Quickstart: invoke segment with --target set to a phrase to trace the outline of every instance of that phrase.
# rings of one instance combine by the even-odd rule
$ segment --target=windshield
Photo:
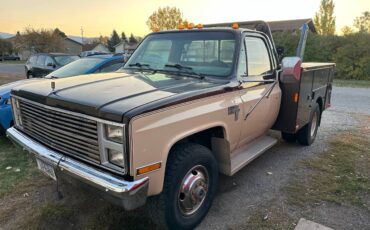
[[[235,35],[230,32],[192,32],[172,33],[154,34],[147,37],[135,52],[123,68],[128,69],[136,68],[141,69],[151,69],[165,71],[174,71],[188,73],[194,73],[209,76],[225,77],[231,74],[234,62],[235,46]]]
[[[64,66],[52,72],[45,77],[55,77],[60,78],[73,76],[78,75],[86,74],[87,71],[94,67],[98,64],[102,62],[104,59],[98,58],[84,58],[75,61]]]
[[[80,58],[77,56],[54,56],[54,58],[58,65],[64,66],[65,65],[78,59]]]

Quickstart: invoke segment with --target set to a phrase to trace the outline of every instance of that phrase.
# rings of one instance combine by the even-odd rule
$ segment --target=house
[[[309,19],[300,19],[288,20],[276,21],[272,21],[266,22],[269,24],[271,32],[278,32],[289,31],[294,32],[299,30],[305,22],[308,26],[311,33],[317,33],[316,29],[312,20],[312,19],[307,18]],[[259,21],[243,21],[241,22],[237,22],[240,28],[255,29],[256,23],[257,25]],[[234,23],[218,23],[214,24],[209,24],[203,26],[205,27],[229,27]]]
[[[67,36],[64,41],[64,47],[65,53],[73,54],[78,55],[82,52],[82,49],[83,43],[78,41],[78,40],[72,38],[68,36]]]
[[[124,41],[121,41],[120,43],[113,47],[115,48],[115,53],[117,53],[132,54],[134,52],[138,45],[138,43],[131,43],[131,44]]]
[[[90,43],[92,44],[87,44],[83,45],[83,51],[90,51],[102,53],[110,53],[109,49],[108,48],[108,47],[103,44],[99,43]]]

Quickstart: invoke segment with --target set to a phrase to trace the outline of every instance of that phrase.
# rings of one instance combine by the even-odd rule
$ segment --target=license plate
[[[40,170],[47,175],[53,179],[56,180],[56,177],[54,169],[51,165],[49,165],[46,163],[38,159],[36,159],[37,165],[38,165],[38,169]]]

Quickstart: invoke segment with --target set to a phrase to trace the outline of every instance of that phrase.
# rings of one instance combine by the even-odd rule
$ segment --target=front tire
[[[34,78],[33,74],[29,72],[27,74],[27,79],[31,79]]]
[[[314,141],[316,137],[318,129],[321,116],[319,105],[316,103],[313,108],[310,117],[310,122],[306,125],[300,130],[299,130],[297,134],[297,138],[298,142],[302,145],[308,146],[312,144]]]
[[[206,215],[211,205],[217,189],[218,177],[218,165],[214,156],[210,150],[202,145],[190,143],[176,145],[171,152],[167,162],[164,186],[162,193],[158,196],[149,198],[148,202],[149,212],[154,222],[158,224],[161,228],[176,229],[193,229],[199,224]]]

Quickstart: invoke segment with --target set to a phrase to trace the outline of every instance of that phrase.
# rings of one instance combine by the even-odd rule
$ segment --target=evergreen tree
[[[121,38],[122,41],[127,43],[127,38],[124,31],[123,33],[122,31]]]
[[[318,12],[316,14],[314,19],[314,23],[317,30],[319,34],[324,35],[334,35],[335,31],[335,17],[333,16],[334,12],[334,8],[335,6],[333,2],[333,0],[321,0],[320,8]]]
[[[108,49],[112,52],[114,52],[114,46],[115,46],[120,43],[120,38],[117,32],[115,31],[117,30],[113,30],[113,31],[109,40],[108,41]]]
[[[135,36],[131,33],[131,35],[129,39],[129,43],[131,44],[135,44],[139,42],[138,41]]]

